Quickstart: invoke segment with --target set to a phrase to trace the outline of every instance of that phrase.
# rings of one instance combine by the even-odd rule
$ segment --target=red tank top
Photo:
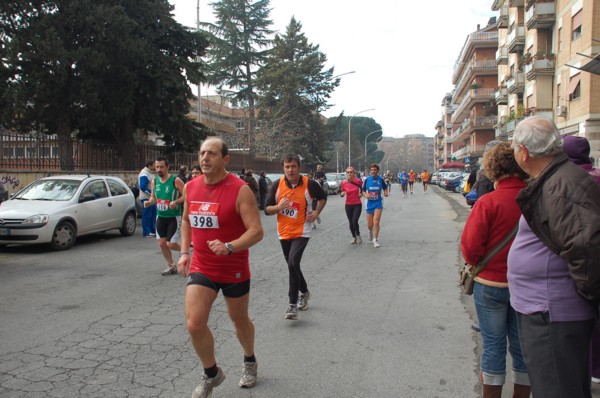
[[[248,250],[237,251],[227,256],[217,256],[209,249],[207,241],[218,239],[225,243],[239,238],[246,230],[241,218],[236,211],[236,203],[239,191],[246,183],[238,177],[229,173],[226,178],[214,185],[207,185],[203,175],[187,183],[186,188],[189,221],[191,226],[193,247],[193,255],[189,273],[201,273],[213,281],[220,283],[237,283],[250,279],[249,256]]]

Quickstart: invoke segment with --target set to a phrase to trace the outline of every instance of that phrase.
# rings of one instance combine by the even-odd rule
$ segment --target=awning
[[[443,164],[438,168],[443,169],[463,169],[465,166],[465,164],[461,162],[448,162]]]
[[[579,72],[578,74],[574,75],[570,80],[569,86],[567,91],[567,95],[571,95],[575,90],[580,81],[581,74],[580,76]]]

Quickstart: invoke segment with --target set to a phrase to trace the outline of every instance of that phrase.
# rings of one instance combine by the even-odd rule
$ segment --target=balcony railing
[[[452,119],[455,122],[467,108],[467,106],[477,102],[488,102],[494,100],[494,89],[490,88],[481,88],[477,89],[470,89],[466,95],[463,98],[457,108],[456,112],[453,114]]]
[[[507,83],[507,89],[509,93],[522,93],[524,89],[524,76],[523,72],[517,72],[514,76],[507,80],[506,85]]]
[[[476,32],[469,35],[454,66],[454,70],[452,78],[452,82],[455,84],[459,77],[462,72],[465,62],[464,57],[468,52],[471,48],[484,47],[488,46],[493,47],[497,46],[498,40],[498,34],[497,30],[492,32]]]
[[[485,145],[468,145],[452,153],[452,156],[456,158],[457,159],[461,159],[468,156],[475,156],[482,155],[485,149]]]
[[[495,124],[496,124],[497,118],[496,116],[478,116],[472,119],[467,117],[461,124],[452,134],[447,140],[447,142],[454,142],[458,137],[464,133],[469,132],[473,130],[486,129],[492,129]]]
[[[553,26],[556,19],[555,4],[554,2],[533,2],[527,9],[525,13],[525,18],[528,29],[539,29],[548,28]]]
[[[543,59],[532,59],[531,62],[525,65],[524,70],[527,80],[531,80],[535,79],[537,75],[554,75],[555,65],[554,59],[549,59],[545,58]]]
[[[496,64],[499,65],[504,65],[508,64],[508,47],[504,46],[501,47],[500,46],[496,52]]]
[[[497,105],[499,105],[503,104],[503,105],[507,104],[508,100],[508,92],[506,87],[500,87],[499,89],[495,91],[495,100]]]
[[[508,26],[509,17],[508,6],[504,6],[500,7],[498,14],[497,20],[497,24],[496,26],[498,29],[507,28]]]
[[[525,44],[525,27],[522,23],[518,25],[512,25],[509,33],[508,40],[509,43],[508,48],[509,52],[514,53],[519,51],[523,49]]]

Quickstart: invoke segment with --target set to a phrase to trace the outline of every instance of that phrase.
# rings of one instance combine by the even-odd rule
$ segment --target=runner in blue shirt
[[[398,174],[399,181],[402,188],[403,196],[404,197],[408,196],[407,195],[408,183],[408,174],[406,171],[406,169],[403,169],[401,173]]]
[[[386,198],[389,194],[389,188],[382,177],[378,174],[380,170],[379,166],[373,163],[370,167],[370,175],[364,180],[362,194],[367,200],[366,208],[368,228],[369,230],[369,241],[372,241],[375,248],[379,248],[380,246],[378,238],[380,227],[380,223],[383,207],[383,202],[382,193]]]

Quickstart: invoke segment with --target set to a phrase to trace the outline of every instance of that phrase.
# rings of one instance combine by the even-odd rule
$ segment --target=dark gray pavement
[[[259,385],[244,391],[237,386],[241,372],[242,353],[221,298],[217,300],[210,321],[219,362],[228,376],[212,397],[472,397],[479,396],[478,375],[479,335],[470,329],[473,314],[471,297],[464,298],[456,285],[460,231],[469,211],[459,195],[434,189],[425,195],[419,186],[412,197],[402,198],[396,185],[385,206],[379,250],[366,243],[351,246],[342,199],[332,195],[304,255],[303,267],[312,295],[309,311],[301,312],[298,321],[283,320],[287,301],[287,271],[275,231],[275,217],[261,216],[266,233],[264,240],[250,252],[253,273],[250,311],[256,327],[256,353],[259,363]],[[68,252],[47,252],[40,248],[6,248],[0,254],[0,397],[190,397],[202,370],[185,330],[183,301],[184,279],[179,276],[160,276],[164,264],[154,240],[141,238],[139,230],[135,237],[123,238],[114,233],[83,238]],[[363,214],[361,225],[364,239],[367,233]]]

